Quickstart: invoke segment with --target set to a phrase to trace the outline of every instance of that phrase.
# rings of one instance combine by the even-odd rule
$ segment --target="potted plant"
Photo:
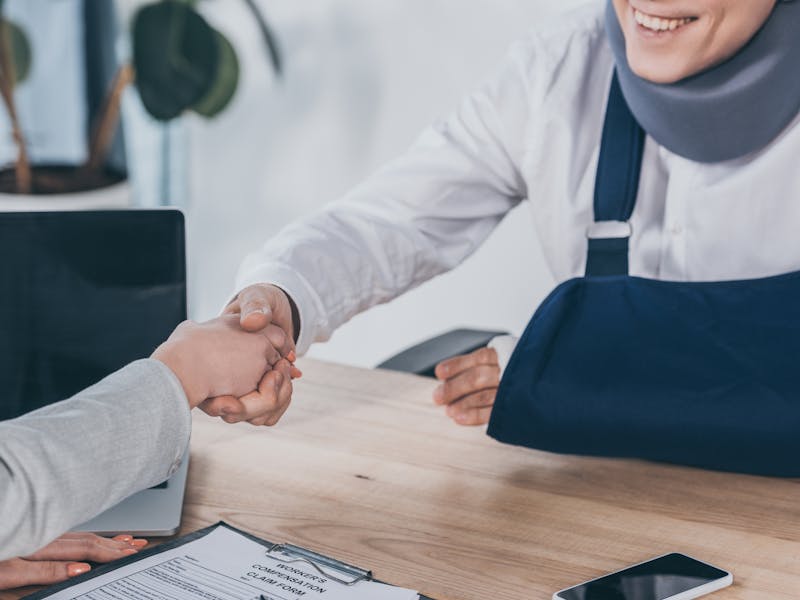
[[[163,0],[144,3],[134,13],[131,24],[131,61],[121,64],[93,121],[85,163],[76,165],[31,164],[23,131],[15,103],[15,89],[26,81],[37,55],[21,26],[5,18],[4,1],[0,0],[0,98],[8,116],[16,149],[14,165],[0,170],[0,210],[71,209],[79,208],[122,207],[129,204],[128,192],[118,192],[126,176],[108,166],[107,155],[119,123],[123,92],[131,85],[135,87],[146,111],[157,120],[167,122],[190,111],[210,119],[221,113],[228,105],[235,94],[239,79],[239,62],[234,48],[225,36],[209,24],[196,8],[197,0]],[[281,70],[281,59],[275,39],[254,0],[243,0],[262,33],[269,60],[278,74]]]

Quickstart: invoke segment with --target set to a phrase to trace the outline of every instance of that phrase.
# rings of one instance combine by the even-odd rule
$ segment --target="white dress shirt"
[[[342,199],[316,214],[286,228],[243,262],[237,280],[238,289],[260,282],[274,283],[284,289],[297,303],[302,323],[297,351],[304,353],[312,342],[327,340],[334,330],[360,311],[391,299],[464,261],[483,241],[514,205],[527,199],[548,264],[558,282],[584,274],[588,226],[593,220],[593,190],[603,122],[613,63],[603,27],[603,4],[594,0],[582,8],[536,28],[527,39],[514,45],[496,76],[464,100],[457,112],[428,128],[412,148]],[[663,280],[700,281],[758,278],[800,269],[800,117],[764,150],[742,159],[714,164],[701,164],[676,156],[647,137],[637,205],[631,219],[630,272],[634,275]]]

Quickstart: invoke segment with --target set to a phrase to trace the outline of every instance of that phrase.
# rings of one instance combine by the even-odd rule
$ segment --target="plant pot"
[[[58,165],[33,167],[33,194],[21,194],[11,191],[15,187],[13,170],[9,169],[0,170],[0,212],[90,210],[103,210],[124,209],[132,206],[132,191],[131,186],[125,177],[113,171],[90,175],[87,179],[76,167]]]

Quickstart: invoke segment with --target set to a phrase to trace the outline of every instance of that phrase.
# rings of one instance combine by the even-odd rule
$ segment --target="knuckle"
[[[258,354],[266,356],[269,352],[271,348],[271,344],[267,338],[261,335],[255,335],[247,334],[251,335],[251,339],[254,344],[255,350]]]
[[[214,417],[219,416],[218,411],[212,406],[214,405],[200,405],[199,407],[201,411],[210,416]]]
[[[498,376],[499,372],[499,368],[488,366],[479,369],[479,378],[481,386],[485,388],[491,387],[497,384]]]
[[[477,369],[474,369],[469,372],[468,380],[471,386],[474,388],[480,387],[483,382],[482,381],[483,376],[481,370]]]
[[[58,579],[66,577],[66,565],[56,562],[46,562],[41,564],[41,569],[40,573],[43,578],[48,581],[54,581]]]
[[[450,399],[452,395],[454,385],[453,385],[452,381],[448,380],[441,384],[441,391],[442,389],[441,395],[442,399],[446,401]]]
[[[241,303],[255,297],[259,294],[260,287],[257,285],[250,285],[242,290],[239,294],[237,298]]]
[[[471,394],[462,400],[461,403],[466,409],[470,409],[480,404],[480,400],[481,396],[480,392]]]

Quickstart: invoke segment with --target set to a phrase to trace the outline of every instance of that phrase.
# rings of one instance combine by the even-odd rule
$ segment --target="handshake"
[[[221,317],[202,324],[184,322],[151,356],[163,362],[177,375],[185,391],[191,408],[199,407],[209,415],[220,417],[228,423],[246,421],[254,425],[275,425],[289,406],[293,389],[292,380],[303,375],[293,364],[296,358],[294,344],[300,325],[297,311],[287,294],[278,287],[267,284],[258,284],[246,288],[228,306]],[[444,360],[436,367],[436,376],[441,382],[434,392],[433,402],[445,407],[446,414],[460,425],[484,425],[489,421],[500,380],[500,370],[497,353],[492,348],[483,348],[472,353]]]
[[[294,365],[296,358],[294,341],[299,325],[297,312],[287,294],[276,286],[260,284],[246,288],[227,307],[220,317],[204,323],[184,322],[173,333],[151,356],[167,366],[178,378],[186,394],[191,409],[199,407],[207,414],[220,417],[228,423],[246,421],[257,426],[274,426],[288,408],[292,393],[292,380],[303,375]]]

